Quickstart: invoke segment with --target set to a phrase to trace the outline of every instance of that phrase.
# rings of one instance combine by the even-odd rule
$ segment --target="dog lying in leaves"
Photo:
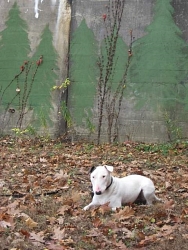
[[[84,210],[87,210],[93,207],[99,206],[108,203],[111,208],[115,211],[119,207],[128,203],[132,203],[136,201],[138,197],[145,201],[147,205],[152,205],[153,201],[161,201],[155,194],[155,187],[151,179],[144,176],[138,175],[131,175],[121,178],[114,177],[110,174],[113,172],[113,167],[105,165],[105,166],[92,167],[90,173],[91,173],[90,177],[92,185],[93,193],[93,197],[92,202],[88,205],[84,207]]]

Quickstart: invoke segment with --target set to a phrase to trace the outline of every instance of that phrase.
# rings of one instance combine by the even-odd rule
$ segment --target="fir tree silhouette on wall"
[[[91,29],[89,29],[84,19],[72,36],[70,48],[70,65],[71,63],[70,72],[70,78],[72,83],[70,87],[71,95],[69,95],[69,105],[71,108],[71,113],[77,125],[83,125],[83,121],[87,115],[91,116],[91,110],[94,104],[94,98],[96,90],[96,84],[97,68],[96,64],[97,58],[97,44],[93,33]]]
[[[31,106],[36,108],[36,111],[39,116],[49,117],[50,109],[52,108],[51,101],[51,95],[52,91],[51,90],[54,85],[56,85],[56,81],[58,80],[58,71],[59,69],[57,65],[57,57],[58,59],[57,53],[54,47],[52,42],[53,40],[52,34],[50,30],[48,24],[43,31],[41,38],[41,40],[36,50],[36,52],[31,59],[37,63],[38,58],[43,57],[43,59],[40,70],[37,73],[35,83],[32,94],[30,97],[30,102]]]
[[[0,33],[1,37],[0,44],[0,73],[1,77],[0,90],[0,100],[1,114],[4,119],[9,110],[19,111],[20,115],[17,125],[21,126],[25,110],[33,110],[34,116],[41,116],[41,111],[42,109],[43,115],[48,122],[50,121],[51,97],[51,89],[56,83],[58,77],[57,73],[58,69],[56,61],[57,55],[52,43],[52,34],[47,25],[41,37],[41,41],[32,59],[27,56],[30,52],[30,43],[27,31],[28,29],[25,21],[21,19],[20,12],[16,3],[15,3],[9,12],[8,19],[6,22],[6,28]],[[32,120],[34,126],[39,125],[37,121],[38,119]],[[38,64],[40,59],[40,65]]]
[[[184,103],[185,91],[187,91],[184,84],[181,82],[187,73],[187,60],[188,52],[186,43],[182,38],[182,32],[175,23],[173,17],[174,10],[171,4],[171,0],[157,0],[154,9],[154,17],[152,23],[146,28],[147,35],[137,40],[133,45],[133,57],[130,72],[131,80],[134,94],[137,100],[137,105],[141,107],[141,106],[149,104],[150,107],[156,108],[160,106],[163,109],[174,109],[178,104],[182,105]]]
[[[1,38],[0,43],[0,61],[1,89],[2,92],[9,84],[16,74],[18,74],[21,66],[23,62],[28,60],[28,53],[30,52],[29,41],[27,31],[27,26],[25,21],[20,18],[20,12],[16,3],[15,3],[12,8],[9,12],[8,19],[5,24],[6,24],[6,28],[0,33]],[[16,84],[12,84],[7,89],[0,104],[6,106],[10,100],[16,93]],[[20,81],[21,81],[23,85],[24,77],[20,77]],[[17,102],[16,98],[13,104],[17,106]]]

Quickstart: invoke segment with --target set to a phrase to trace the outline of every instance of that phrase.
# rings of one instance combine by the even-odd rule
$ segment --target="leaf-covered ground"
[[[188,173],[187,169],[188,159],[188,143],[182,142],[177,144],[155,145],[139,144],[127,142],[120,145],[103,145],[97,146],[92,144],[82,143],[73,144],[59,141],[47,141],[40,139],[31,140],[15,139],[8,137],[0,139],[0,153],[1,157],[0,168],[0,250],[35,250],[90,249],[157,249],[182,249],[187,249],[188,241]],[[133,204],[128,204],[115,212],[111,211],[107,205],[102,206],[96,209],[85,212],[82,208],[91,201],[91,187],[88,174],[91,167],[102,164],[113,165],[115,170],[114,175],[119,177],[134,173],[140,174],[150,177],[155,183],[157,196],[163,199],[165,203],[157,203],[152,206]]]

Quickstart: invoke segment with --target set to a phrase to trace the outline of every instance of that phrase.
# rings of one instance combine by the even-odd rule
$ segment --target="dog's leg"
[[[155,195],[154,196],[154,201],[163,202],[165,202],[163,200],[159,198]]]
[[[112,198],[109,205],[112,209],[112,211],[116,211],[116,208],[118,208],[122,206],[121,200],[120,200],[115,196],[116,197]]]
[[[94,196],[92,202],[88,205],[83,208],[84,211],[85,209],[85,211],[90,209],[91,208],[96,207],[100,205],[97,200],[96,197],[97,196]]]
[[[147,188],[143,188],[142,191],[142,193],[146,201],[147,206],[148,205],[152,205],[152,204],[155,199],[155,190],[153,189],[154,190],[150,190]]]
[[[91,203],[83,208],[83,210],[86,210],[84,211],[88,210],[94,206],[92,203],[91,201]]]
[[[146,190],[143,190],[143,195],[146,201],[147,206],[148,205],[152,205],[153,201],[161,201],[161,199],[156,196],[154,191],[152,192],[151,193]]]

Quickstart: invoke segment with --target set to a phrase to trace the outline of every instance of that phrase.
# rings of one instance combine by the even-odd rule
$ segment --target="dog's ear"
[[[92,173],[96,168],[94,166],[90,169],[90,173]]]
[[[104,166],[109,172],[113,172],[113,166],[104,165],[106,166]]]

